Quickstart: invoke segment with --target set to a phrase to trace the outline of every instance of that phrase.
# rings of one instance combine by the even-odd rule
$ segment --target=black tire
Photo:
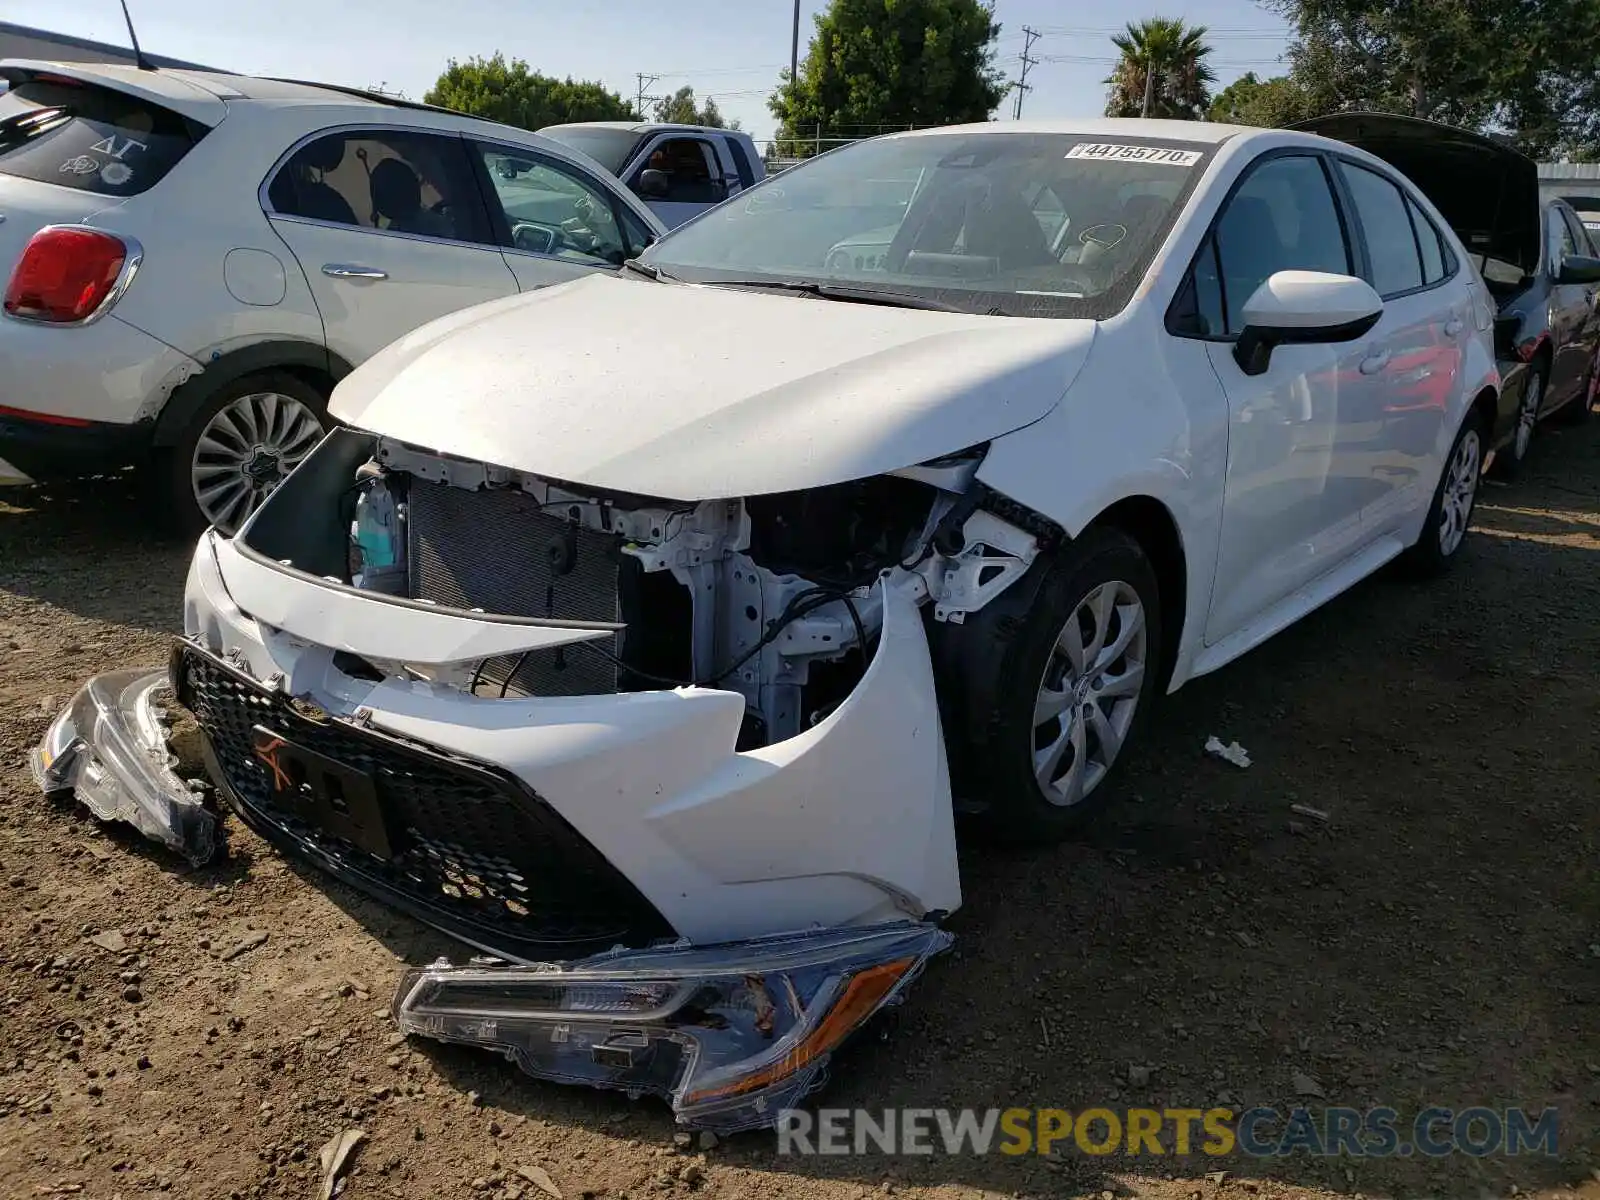
[[[156,452],[151,464],[150,494],[159,516],[171,531],[181,536],[196,536],[214,523],[221,531],[231,533],[242,520],[215,519],[201,507],[193,482],[196,454],[202,435],[217,415],[243,397],[271,393],[294,401],[309,411],[325,434],[332,424],[327,414],[327,395],[301,378],[280,370],[267,370],[240,377],[225,384],[200,407],[175,443]]]
[[[1494,475],[1508,481],[1520,476],[1531,452],[1540,418],[1538,406],[1542,406],[1548,379],[1548,367],[1542,361],[1529,368],[1522,397],[1519,401],[1511,439],[1501,451],[1497,452],[1494,461]],[[1532,416],[1532,423],[1528,426],[1526,442],[1518,449],[1518,433],[1528,414],[1526,410],[1536,387],[1538,396]]]
[[[939,626],[935,632],[940,691],[955,794],[992,838],[1014,844],[1060,841],[1091,821],[1111,800],[1116,775],[1143,726],[1164,674],[1161,661],[1163,643],[1159,587],[1149,560],[1138,543],[1122,531],[1109,529],[1091,530],[1064,548],[1037,561],[1026,577],[960,626]],[[1085,796],[1068,806],[1050,801],[1035,774],[1036,730],[1035,711],[1048,670],[1055,670],[1057,644],[1071,619],[1097,590],[1113,583],[1131,590],[1143,611],[1143,670],[1119,749],[1103,773],[1096,763],[1090,773],[1100,776]],[[1122,698],[1106,699],[1107,713],[1121,714]],[[1118,658],[1103,665],[1127,667],[1132,658]],[[1113,643],[1120,616],[1109,624]],[[1084,763],[1094,759],[1085,741]],[[1074,751],[1069,748],[1061,760],[1069,764]],[[1051,690],[1072,695],[1070,687]],[[1065,708],[1079,711],[1076,700]]]
[[[1464,420],[1445,459],[1418,541],[1401,556],[1397,564],[1404,574],[1419,580],[1443,575],[1460,556],[1481,489],[1483,448],[1486,444],[1487,423],[1478,412],[1470,412]],[[1442,536],[1447,518],[1446,498],[1456,472],[1463,464],[1457,460],[1468,445],[1473,446],[1472,457],[1477,466],[1464,516],[1457,505],[1449,520],[1462,522],[1461,534],[1447,547]]]

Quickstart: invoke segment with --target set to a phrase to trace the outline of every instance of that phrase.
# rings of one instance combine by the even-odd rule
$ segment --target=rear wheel
[[[1591,361],[1589,373],[1580,396],[1572,401],[1566,406],[1561,415],[1567,423],[1573,425],[1582,424],[1590,418],[1594,405],[1600,398],[1600,349]]]
[[[163,452],[156,463],[157,479],[172,523],[184,534],[197,534],[209,525],[227,534],[235,532],[298,463],[319,443],[329,424],[326,397],[301,379],[277,370],[248,375],[223,386],[195,415],[177,443]]]
[[[1002,840],[1021,843],[1061,839],[1094,818],[1110,798],[1109,781],[1141,729],[1158,687],[1162,641],[1160,599],[1154,572],[1139,543],[1117,529],[1091,531],[1034,569],[1042,572],[1035,588],[1017,585],[952,633],[961,642],[960,665],[941,682],[960,693],[952,732],[961,744],[952,752],[956,786],[962,798],[974,800],[989,831]]]
[[[1444,574],[1459,555],[1473,514],[1481,483],[1485,422],[1475,412],[1466,418],[1448,454],[1418,541],[1403,555],[1402,566],[1415,576],[1428,577]]]

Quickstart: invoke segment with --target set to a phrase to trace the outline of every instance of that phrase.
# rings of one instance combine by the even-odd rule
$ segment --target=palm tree
[[[1125,32],[1111,38],[1121,57],[1111,76],[1103,82],[1109,85],[1106,115],[1118,117],[1141,116],[1198,120],[1203,119],[1211,99],[1208,85],[1215,83],[1216,75],[1205,60],[1212,50],[1205,42],[1206,26],[1187,26],[1183,20],[1157,17],[1127,24]]]

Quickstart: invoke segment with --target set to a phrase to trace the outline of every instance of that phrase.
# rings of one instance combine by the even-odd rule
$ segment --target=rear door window
[[[1443,250],[1443,242],[1439,231],[1407,196],[1407,210],[1412,222],[1421,255],[1424,285],[1431,286],[1440,282],[1448,276]]]
[[[1392,181],[1373,171],[1343,162],[1341,168],[1347,182],[1367,244],[1373,287],[1385,299],[1419,289],[1424,285],[1423,263],[1416,235],[1401,191]]]
[[[402,130],[350,130],[330,133],[308,142],[294,153],[273,178],[266,193],[274,214],[377,231],[489,245],[495,243],[465,146],[459,137]]]
[[[7,175],[113,197],[135,196],[154,186],[179,163],[207,131],[205,127],[153,102],[112,89],[61,78],[36,78],[14,85],[0,99],[0,175]]]

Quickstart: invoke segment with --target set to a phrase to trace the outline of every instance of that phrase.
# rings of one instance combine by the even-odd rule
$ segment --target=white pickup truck
[[[547,126],[537,132],[589,156],[618,178],[645,203],[668,228],[675,227],[765,178],[764,161],[749,133],[721,128],[667,123],[593,121]]]

